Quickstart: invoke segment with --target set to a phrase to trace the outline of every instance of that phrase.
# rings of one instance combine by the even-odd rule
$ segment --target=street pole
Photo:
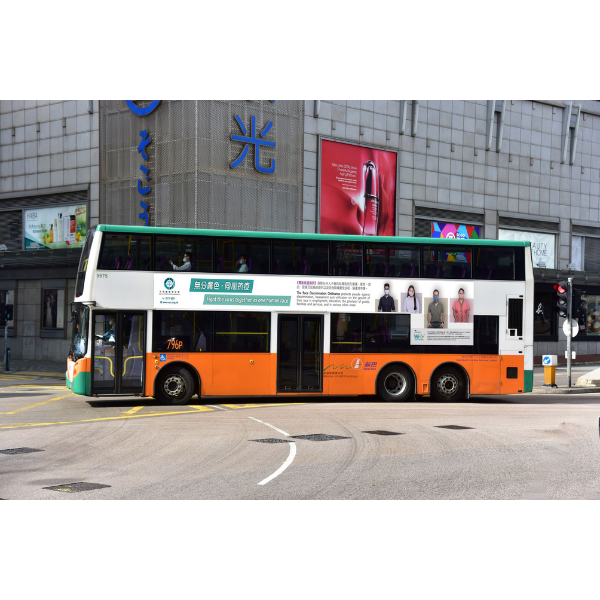
[[[571,324],[572,320],[572,294],[573,276],[568,277],[567,309],[568,328],[567,341],[567,371],[568,387],[571,388],[571,376],[572,346],[572,328]]]
[[[7,364],[7,359],[8,337],[8,322],[9,321],[5,320],[4,344],[4,370],[6,370]],[[5,300],[5,307],[8,305],[9,301],[9,293],[10,292],[6,291]]]

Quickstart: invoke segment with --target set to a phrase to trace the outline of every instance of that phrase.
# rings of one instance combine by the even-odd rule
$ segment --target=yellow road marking
[[[74,395],[75,394],[71,393],[66,395],[55,398],[28,406],[14,410],[14,411],[4,413],[0,413],[0,414],[9,415],[15,414],[19,412],[43,405]]]
[[[32,384],[17,384],[19,385],[6,386],[0,387],[0,389],[21,388],[32,388],[53,389],[67,389],[65,385],[60,386],[56,385],[54,386],[50,385]]]
[[[205,407],[206,406],[198,405],[188,405],[187,404],[188,408],[193,408],[199,411],[214,411],[214,409]]]
[[[221,404],[221,405],[232,409],[251,408],[261,407],[278,406],[285,406],[298,405],[307,404],[304,402],[302,403],[284,403],[262,404],[247,404],[242,406],[230,404]]]
[[[64,373],[61,374],[45,372],[40,372],[22,371],[24,372],[18,371],[20,372],[12,372],[13,375],[23,374],[28,375],[32,375],[47,376],[51,377],[62,378],[64,377]]]
[[[131,415],[136,412],[145,407],[147,405],[143,405],[135,407],[124,413],[122,414],[125,416]]]
[[[146,418],[158,416],[175,415],[190,414],[194,412],[212,411],[214,410],[202,406],[202,410],[186,411],[188,412],[180,411],[161,413],[137,415],[110,417],[87,419],[72,421],[66,421],[46,423],[37,423],[21,424],[6,426],[0,426],[0,429],[7,429],[29,427],[43,426],[67,424],[101,421],[140,418]]]

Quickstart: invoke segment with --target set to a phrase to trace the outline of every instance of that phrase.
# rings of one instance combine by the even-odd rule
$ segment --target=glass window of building
[[[367,243],[365,255],[365,275],[377,277],[399,277],[406,278],[419,277],[419,246],[388,244],[371,244]]]
[[[363,242],[331,242],[332,254],[332,275],[347,276],[351,277],[356,276],[363,276]]]
[[[42,295],[42,330],[54,331],[59,330],[64,330],[65,326],[65,289],[44,289]]]
[[[117,234],[104,232],[102,245],[99,262],[98,269],[103,270],[137,270],[146,271],[151,270],[151,237],[148,235],[137,235]]]
[[[270,244],[269,240],[246,238],[217,238],[216,261],[216,272],[232,273],[267,274],[270,272],[269,258],[270,252]]]
[[[553,305],[557,294],[552,290],[538,291],[536,290],[534,294],[534,336],[542,338],[547,338],[552,336],[556,336],[556,322]]]
[[[331,353],[362,352],[362,314],[339,314],[333,313],[331,316]]]
[[[580,322],[580,331],[578,335],[578,339],[580,334],[585,333],[589,337],[600,337],[600,295],[594,294],[588,294],[582,296],[585,319],[585,328],[583,331]]]
[[[471,279],[471,249],[452,246],[424,245],[422,248],[422,265],[423,267],[422,276],[428,278]]]
[[[405,352],[410,351],[410,315],[406,315],[402,314],[396,315],[388,313],[381,313],[377,314],[364,314],[364,352]]]
[[[236,312],[216,312],[215,317],[215,352],[269,352],[270,313]]]
[[[208,352],[213,351],[213,313],[204,311],[174,311],[164,310],[154,312],[152,348],[153,352]]]
[[[171,271],[175,270],[199,272],[213,272],[213,238],[208,237],[192,236],[164,235],[155,237],[155,270],[164,271]]]
[[[292,275],[328,275],[328,242],[292,240],[273,240],[273,265],[272,270],[273,274]]]

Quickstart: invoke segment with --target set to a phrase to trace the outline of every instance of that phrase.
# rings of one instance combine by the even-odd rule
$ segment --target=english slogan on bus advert
[[[391,236],[395,235],[395,213],[397,153],[373,148],[326,140],[321,144],[320,187],[320,232],[326,234],[342,234]]]
[[[476,311],[473,281],[460,282],[449,280],[427,281],[392,278],[388,280],[355,280],[347,278],[291,277],[275,277],[266,275],[242,276],[235,274],[193,274],[163,273],[154,275],[154,309],[207,310],[215,309],[242,311],[365,313],[393,313],[410,315],[410,332],[406,331],[412,345],[473,345],[473,316]]]

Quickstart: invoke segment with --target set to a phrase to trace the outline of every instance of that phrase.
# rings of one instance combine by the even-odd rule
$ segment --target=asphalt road
[[[31,375],[2,375],[0,379],[0,498],[62,500],[89,499],[600,499],[600,394],[564,395],[526,395],[480,398],[457,404],[441,404],[425,401],[397,404],[379,403],[376,398],[347,398],[323,402],[301,399],[295,404],[240,404],[240,399],[219,399],[224,403],[175,407],[136,398],[92,401],[71,394],[57,378]],[[78,492],[75,483],[108,485]],[[25,447],[38,451],[13,454],[4,452]]]

